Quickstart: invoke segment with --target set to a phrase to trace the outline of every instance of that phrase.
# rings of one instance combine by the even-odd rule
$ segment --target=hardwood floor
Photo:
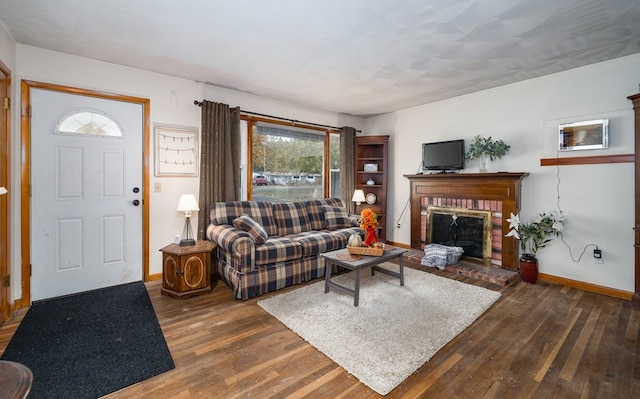
[[[443,348],[427,363],[389,394],[387,398],[625,398],[640,397],[640,310],[630,302],[548,283],[526,284],[519,281],[504,287],[411,264],[413,268],[502,292],[502,297],[466,330]],[[112,398],[373,398],[380,397],[256,305],[258,298],[243,302],[234,300],[230,289],[219,280],[212,294],[180,300],[160,295],[160,281],[147,283],[148,290],[176,365],[175,369],[107,396]],[[0,327],[0,352],[4,350],[26,311],[22,310]]]

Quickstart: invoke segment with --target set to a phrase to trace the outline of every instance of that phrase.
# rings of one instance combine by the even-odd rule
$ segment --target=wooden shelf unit
[[[389,135],[382,136],[356,136],[354,148],[355,166],[355,188],[364,190],[365,196],[372,192],[376,197],[376,201],[373,205],[365,202],[356,208],[356,212],[360,212],[364,208],[370,208],[378,215],[379,233],[379,241],[385,241],[386,237],[387,217],[387,204],[388,150]],[[365,171],[365,164],[377,164],[377,171]],[[376,183],[368,186],[367,181],[371,179]]]

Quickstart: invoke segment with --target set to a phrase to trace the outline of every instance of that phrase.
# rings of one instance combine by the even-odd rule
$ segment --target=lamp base
[[[185,222],[185,223],[179,246],[194,246],[196,243],[192,230],[190,222],[190,217],[186,215]]]

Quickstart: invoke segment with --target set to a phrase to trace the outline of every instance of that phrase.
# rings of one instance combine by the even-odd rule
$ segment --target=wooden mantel
[[[442,197],[466,199],[477,199],[502,201],[502,226],[503,236],[509,232],[509,223],[505,220],[510,217],[510,213],[518,214],[520,209],[521,191],[521,181],[529,173],[504,172],[506,173],[460,173],[403,175],[410,180],[411,226],[411,248],[420,249],[420,227],[421,197]],[[518,270],[518,241],[506,239],[502,244],[502,267],[507,269]]]

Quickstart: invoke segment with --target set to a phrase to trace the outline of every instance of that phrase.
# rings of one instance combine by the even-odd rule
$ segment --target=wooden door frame
[[[10,105],[11,93],[11,73],[8,67],[4,63],[0,61],[0,70],[4,76],[3,81],[0,85],[0,98],[9,98],[9,103],[0,110],[4,115],[0,120],[4,123],[0,127],[0,163],[2,166],[0,169],[0,186],[7,188],[8,193],[3,196],[4,200],[0,201],[0,241],[5,246],[5,250],[0,256],[0,280],[10,275],[10,262],[11,242],[9,232],[11,217],[11,201],[10,166],[11,152],[10,147],[11,109]],[[4,282],[0,282],[5,288],[0,293],[0,324],[9,317],[12,309],[10,301],[10,286],[5,286]]]
[[[149,281],[149,210],[150,206],[149,193],[150,137],[150,99],[110,93],[27,80],[22,80],[21,85],[21,152],[22,156],[21,163],[21,254],[22,298],[16,302],[16,307],[28,307],[31,302],[31,210],[30,202],[31,196],[31,108],[30,95],[33,88],[119,101],[143,105],[143,149],[142,218],[142,249],[143,281]]]
[[[627,98],[632,101],[634,113],[634,132],[635,160],[635,206],[634,245],[634,273],[634,287],[633,302],[640,305],[640,183],[640,93],[627,97]]]

